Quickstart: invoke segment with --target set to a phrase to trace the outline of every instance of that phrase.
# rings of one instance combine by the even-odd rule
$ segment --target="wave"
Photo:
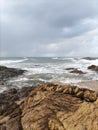
[[[3,85],[4,86],[0,85],[0,93],[1,93],[9,88],[7,88],[7,87]]]
[[[89,60],[87,59],[80,59],[78,62],[91,65],[98,65],[98,59]]]
[[[69,61],[67,60],[71,61],[76,61],[76,58],[72,58],[62,57],[54,57],[51,59],[56,60]]]
[[[14,63],[18,63],[23,62],[28,60],[26,57],[25,59],[15,60],[16,59],[12,60],[0,60],[0,65],[8,65]]]
[[[59,57],[54,57],[51,59],[55,60],[59,59]]]

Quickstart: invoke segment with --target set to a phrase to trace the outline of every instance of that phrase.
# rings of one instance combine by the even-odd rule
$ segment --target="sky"
[[[98,57],[98,0],[44,0],[0,0],[0,57],[20,57],[24,56],[37,57],[41,56],[42,57],[54,57],[58,56],[69,57],[77,57],[81,56],[84,57],[89,56]]]

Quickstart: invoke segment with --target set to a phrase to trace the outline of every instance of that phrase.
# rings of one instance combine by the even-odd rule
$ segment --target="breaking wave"
[[[22,59],[18,60],[20,59],[17,60],[13,59],[15,60],[0,60],[0,65],[6,65],[4,66],[14,63],[18,63],[23,62],[29,60],[26,58]]]

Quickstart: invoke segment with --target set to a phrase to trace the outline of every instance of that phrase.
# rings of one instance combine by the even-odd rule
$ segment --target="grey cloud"
[[[69,40],[74,37],[80,36],[96,28],[98,28],[97,24],[93,23],[93,21],[98,21],[97,11],[98,11],[96,6],[97,2],[97,0],[90,1],[88,0],[81,0],[83,1],[75,0],[63,0],[59,1],[53,0],[32,0],[34,1],[30,0],[29,1],[25,0],[21,1],[17,0],[8,0],[10,1],[5,0],[5,5],[6,5],[5,9],[2,9],[1,14],[0,24],[1,32],[0,30],[1,42],[1,49],[2,53],[6,52],[7,55],[12,56],[26,55],[26,54],[30,56],[40,56],[41,53],[43,56],[52,55],[61,55],[62,48],[61,49],[62,46],[56,50],[57,51],[53,50],[50,51],[48,47],[50,44],[54,42],[58,47],[58,41],[66,40],[69,39]],[[70,43],[67,47],[67,49],[69,53],[70,54],[72,50],[71,48],[73,44],[74,43]],[[84,23],[85,22],[82,22],[87,20],[92,22],[88,22]],[[82,45],[81,44],[80,42],[78,48]],[[40,47],[43,50],[39,51]],[[17,50],[19,50],[19,53],[17,53]],[[66,46],[63,46],[64,49]]]

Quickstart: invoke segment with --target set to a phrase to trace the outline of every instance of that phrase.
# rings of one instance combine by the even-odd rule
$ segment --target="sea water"
[[[49,82],[66,83],[78,83],[84,81],[94,81],[98,80],[98,73],[95,72],[87,69],[87,67],[94,64],[94,65],[98,65],[98,59],[92,59],[92,60],[81,58],[75,58],[57,57],[13,57],[15,58],[9,57],[5,57],[7,58],[0,58],[0,65],[1,65],[9,67],[23,69],[23,70],[27,70],[23,75],[16,77],[13,78],[7,82],[7,86],[17,87],[19,88],[24,87],[31,86],[43,83]],[[71,70],[65,70],[68,68],[76,68],[86,73],[84,74],[80,74],[70,73]]]

